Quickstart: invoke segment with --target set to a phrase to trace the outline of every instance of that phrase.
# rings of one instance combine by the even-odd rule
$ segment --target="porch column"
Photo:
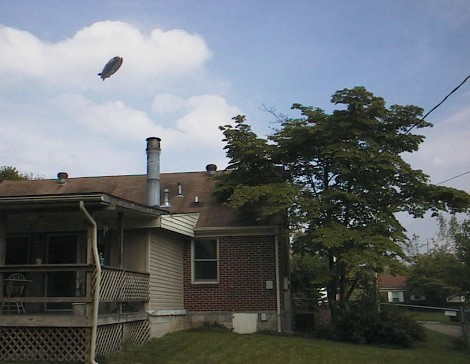
[[[1,266],[5,265],[6,249],[6,230],[7,218],[6,214],[0,214],[0,266]],[[0,274],[0,296],[3,296],[4,288],[3,274]],[[2,311],[0,308],[0,313],[1,315]]]
[[[7,216],[4,214],[0,214],[0,265],[5,265],[6,247],[6,232]]]

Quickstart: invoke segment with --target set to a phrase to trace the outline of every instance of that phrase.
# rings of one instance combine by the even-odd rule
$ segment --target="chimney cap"
[[[160,149],[160,145],[161,139],[157,137],[149,137],[146,139],[147,143],[147,150],[151,150]]]
[[[145,140],[147,141],[156,140],[161,141],[161,138],[157,137],[149,137]]]

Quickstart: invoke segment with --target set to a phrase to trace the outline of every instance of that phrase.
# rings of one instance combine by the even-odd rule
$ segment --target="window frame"
[[[191,284],[218,284],[220,275],[219,272],[219,261],[220,263],[219,254],[219,238],[194,238],[191,242]],[[215,242],[216,246],[216,259],[195,259],[195,249],[196,241],[206,240]],[[216,279],[196,279],[196,264],[199,262],[211,262],[216,261]]]

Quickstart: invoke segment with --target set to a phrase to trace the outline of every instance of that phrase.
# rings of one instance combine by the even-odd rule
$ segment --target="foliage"
[[[446,251],[442,249],[438,249],[425,254],[422,254],[415,257],[413,265],[410,268],[410,273],[407,279],[407,284],[410,292],[423,294],[426,298],[426,302],[432,306],[441,306],[445,305],[447,296],[459,292],[463,282],[463,278],[464,266],[453,253]]]
[[[470,220],[466,220],[461,223],[459,231],[455,232],[454,239],[456,247],[456,253],[457,257],[464,267],[464,271],[462,274],[462,285],[461,287],[463,292],[466,292],[467,296],[467,300],[470,300]]]
[[[424,140],[424,136],[411,133],[411,129],[432,126],[420,118],[423,110],[415,106],[393,105],[386,109],[384,99],[375,96],[362,87],[337,91],[330,100],[340,107],[329,114],[318,108],[294,104],[292,108],[302,115],[296,119],[282,119],[279,129],[266,139],[258,137],[247,123],[244,116],[234,117],[235,126],[227,125],[220,128],[224,133],[230,171],[219,181],[217,194],[221,200],[238,209],[244,214],[255,214],[260,220],[287,211],[290,228],[303,233],[297,235],[293,242],[294,251],[303,254],[318,254],[328,261],[328,297],[334,318],[338,294],[341,301],[348,300],[363,277],[379,273],[386,267],[398,274],[406,257],[403,248],[407,240],[405,231],[394,215],[398,212],[407,212],[416,217],[421,217],[428,211],[465,211],[470,205],[470,196],[463,191],[441,186],[431,185],[422,170],[414,170],[401,157],[403,153],[414,152]]]
[[[322,296],[321,291],[325,286],[329,279],[328,272],[328,262],[324,257],[313,255],[306,255],[294,254],[291,258],[290,266],[291,270],[291,290],[293,298],[299,298],[308,300],[308,307],[312,308],[318,305],[321,301]]]
[[[425,336],[423,327],[413,319],[404,311],[391,306],[383,306],[380,311],[376,310],[371,310],[369,306],[365,305],[361,302],[351,302],[341,305],[338,317],[334,324],[335,332],[338,338],[342,341],[348,341],[360,344],[376,344],[407,348],[415,346],[419,342],[423,341]]]
[[[9,166],[4,166],[0,167],[0,183],[4,180],[26,180],[31,178],[28,175],[20,173],[15,167]]]
[[[446,304],[446,298],[451,295],[457,293],[462,294],[470,292],[470,220],[465,220],[460,224],[454,215],[448,220],[441,215],[438,216],[439,231],[436,238],[431,240],[432,245],[430,249],[425,253],[416,254],[413,258],[408,279],[408,286],[411,292],[425,295],[428,304],[436,306],[441,306]]]

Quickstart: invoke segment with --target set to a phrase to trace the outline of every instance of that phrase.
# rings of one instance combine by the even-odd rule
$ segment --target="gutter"
[[[280,334],[282,331],[281,319],[281,315],[280,284],[280,277],[279,256],[279,243],[278,234],[276,234],[275,237],[275,259],[276,281],[276,297],[277,319],[277,329]]]
[[[83,201],[80,201],[80,208],[81,210],[89,221],[92,228],[92,233],[91,240],[93,255],[94,260],[96,269],[96,284],[93,297],[93,306],[92,329],[91,338],[90,355],[89,362],[92,364],[97,364],[95,361],[96,350],[97,332],[98,313],[99,305],[100,292],[101,276],[101,267],[100,263],[98,250],[97,245],[97,225],[95,221],[92,217],[87,210]]]

